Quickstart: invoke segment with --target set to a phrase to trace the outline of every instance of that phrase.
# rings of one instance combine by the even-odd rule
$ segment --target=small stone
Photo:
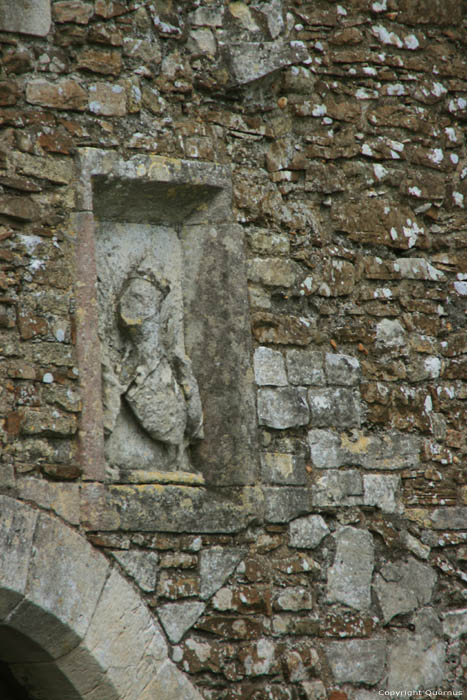
[[[319,680],[313,680],[309,681],[302,682],[301,686],[305,694],[306,700],[326,700],[327,696],[326,689],[323,682]]]
[[[432,519],[432,524],[435,529],[458,529],[462,530],[466,528],[467,518],[467,507],[458,506],[460,507],[445,507],[436,509],[433,514]]]
[[[312,494],[312,501],[314,506],[320,507],[340,505],[347,506],[363,504],[363,484],[361,474],[356,470],[344,470],[325,472],[316,479],[314,488]]]
[[[310,491],[306,488],[290,487],[263,487],[265,503],[265,518],[267,522],[278,523],[282,523],[287,522],[301,515],[308,513],[311,509]]]
[[[319,515],[311,515],[307,517],[298,518],[290,523],[289,528],[289,546],[299,548],[313,548],[317,547],[325,536],[329,534],[329,530],[324,519]]]
[[[378,343],[385,347],[392,348],[405,346],[407,342],[407,334],[401,323],[398,320],[384,319],[376,325],[376,338]]]
[[[54,3],[53,8],[54,20],[59,23],[72,22],[83,25],[87,25],[93,14],[93,6],[80,0],[62,0],[64,1]]]
[[[287,386],[287,378],[285,370],[285,365],[283,355],[278,351],[273,350],[264,346],[257,348],[254,354],[254,364],[255,380],[258,385]]]
[[[309,411],[305,396],[305,390],[293,387],[286,387],[282,388],[272,389],[267,388],[258,390],[258,414],[259,424],[278,429],[282,429],[307,424],[309,420]]]
[[[0,106],[10,106],[16,104],[19,96],[19,89],[17,85],[14,81],[0,81]]]
[[[26,87],[26,99],[29,103],[58,109],[84,111],[86,108],[88,100],[86,90],[79,85],[76,81],[69,79],[63,79],[53,82],[42,79],[29,81]]]
[[[202,550],[200,554],[200,594],[202,599],[206,599],[210,597],[223,585],[227,578],[231,575],[243,556],[243,551],[236,548],[227,548],[215,546],[211,548]]]
[[[127,114],[126,97],[126,91],[122,85],[106,83],[97,83],[89,85],[89,102],[88,107],[89,111],[97,115],[112,116],[123,116]]]
[[[374,685],[383,677],[386,658],[386,643],[384,639],[374,638],[370,640],[361,639],[357,640],[331,642],[326,645],[326,655],[336,683],[365,683],[369,685]],[[394,686],[390,685],[391,691]],[[411,688],[414,686],[406,686]]]
[[[323,358],[320,352],[304,350],[288,350],[286,354],[287,370],[290,383],[294,385],[324,385],[325,379],[323,368]]]
[[[451,610],[442,614],[443,626],[443,633],[451,639],[457,639],[467,634],[467,608],[456,610]]]
[[[118,561],[129,576],[134,579],[140,588],[146,592],[152,592],[156,589],[158,555],[154,552],[146,551],[138,551],[123,551],[111,552],[117,561]]]
[[[360,380],[360,362],[355,358],[348,355],[327,353],[325,357],[325,363],[326,375],[329,383],[347,386],[358,384]]]
[[[327,597],[330,602],[339,602],[359,610],[366,610],[371,604],[371,582],[374,565],[374,549],[373,538],[369,532],[351,527],[342,527],[336,534],[337,547],[333,566],[328,570]]]
[[[50,0],[35,0],[33,4],[28,0],[15,0],[15,3],[2,3],[0,6],[0,31],[11,32],[16,32],[29,35],[40,36],[46,36],[50,30],[51,20]]]
[[[306,485],[306,475],[303,458],[288,453],[266,452],[261,455],[261,470],[263,481],[267,483],[275,484]]]
[[[278,595],[274,602],[274,608],[277,610],[292,611],[297,612],[303,610],[312,610],[312,600],[310,592],[306,589],[298,586],[299,587],[291,587],[284,590]]]
[[[400,486],[400,476],[392,475],[370,474],[372,475],[364,475],[363,479],[364,493],[364,504],[378,507],[384,512],[401,512],[401,507],[397,501],[397,496]]]
[[[200,602],[180,601],[181,602],[168,603],[157,608],[157,613],[167,635],[172,643],[177,644],[183,637],[186,632],[194,625],[205,610],[206,605]]]
[[[0,213],[6,216],[23,221],[33,221],[38,219],[40,215],[39,206],[26,197],[18,197],[7,195],[0,195]]]
[[[311,411],[311,420],[313,427],[336,427],[342,429],[353,427],[359,427],[361,419],[361,409],[359,393],[355,390],[344,388],[340,388],[330,389],[310,389],[308,392],[308,400]]]
[[[254,282],[263,284],[267,286],[273,286],[290,287],[294,285],[296,281],[296,273],[295,264],[293,261],[277,258],[255,258],[248,262],[247,271],[248,279]]]
[[[433,592],[437,577],[433,569],[429,566],[409,557],[407,561],[398,563],[393,562],[385,564],[381,570],[381,574],[376,576],[374,586],[383,612],[385,624],[397,615],[407,613],[430,602]]]
[[[122,60],[120,54],[115,51],[99,49],[85,49],[78,55],[78,67],[79,69],[102,74],[118,75],[120,73],[122,66]]]

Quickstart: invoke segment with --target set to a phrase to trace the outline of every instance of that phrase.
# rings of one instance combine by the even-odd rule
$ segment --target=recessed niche
[[[209,485],[242,485],[254,482],[256,470],[256,424],[251,363],[251,347],[242,230],[231,222],[229,170],[222,166],[161,158],[138,156],[126,161],[101,151],[86,149],[82,156],[83,181],[89,183],[87,198],[94,222],[95,281],[98,315],[98,352],[93,355],[101,367],[104,446],[105,460],[114,478],[124,479],[134,473],[149,475],[153,472],[202,475]]]

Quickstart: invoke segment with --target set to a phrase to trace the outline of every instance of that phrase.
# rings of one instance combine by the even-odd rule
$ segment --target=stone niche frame
[[[251,342],[242,228],[233,222],[231,204],[232,188],[230,170],[227,166],[148,155],[137,155],[124,159],[119,154],[99,149],[80,149],[76,218],[74,224],[76,243],[77,352],[83,403],[80,431],[80,451],[84,479],[98,481],[109,480],[104,452],[101,363],[101,352],[97,329],[98,319],[96,251],[95,235],[100,221],[111,222],[126,223],[171,227],[181,243],[183,267],[182,292],[183,296],[185,345],[199,386],[204,415],[204,439],[192,448],[192,463],[196,473],[135,470],[129,479],[133,483],[161,482],[222,486],[244,486],[254,483],[257,477],[256,416],[251,359]]]

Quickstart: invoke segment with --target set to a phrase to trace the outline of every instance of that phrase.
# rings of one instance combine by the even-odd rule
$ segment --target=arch
[[[23,686],[38,700],[203,700],[198,691],[168,658],[166,643],[159,626],[138,594],[116,569],[77,532],[58,519],[7,496],[0,496],[0,656]]]

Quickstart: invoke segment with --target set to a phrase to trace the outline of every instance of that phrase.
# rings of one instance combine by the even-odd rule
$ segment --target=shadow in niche
[[[0,700],[54,700],[58,698],[62,700],[78,700],[80,696],[55,664],[53,659],[43,648],[26,636],[12,628],[5,625],[0,625]]]

